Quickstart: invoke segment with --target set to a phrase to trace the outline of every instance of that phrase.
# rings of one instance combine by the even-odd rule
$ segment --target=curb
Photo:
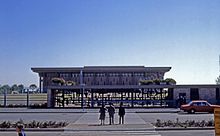
[[[20,113],[99,113],[97,112],[86,112],[88,111],[80,112],[81,111],[77,112],[78,111],[74,112],[69,111],[71,112],[64,112],[60,111],[54,112],[53,111],[49,112],[45,112],[45,111],[42,112],[38,111],[36,112],[32,111],[34,112],[30,111],[31,112],[26,111],[22,112],[23,111],[16,111],[18,112],[12,111],[8,111],[4,112],[0,111],[0,114],[10,113],[11,114],[15,113],[13,114]],[[162,111],[164,112],[158,111],[136,111],[132,112],[125,112],[128,113],[179,113],[179,111]]]
[[[182,128],[178,128],[172,127],[174,128],[155,128],[156,131],[171,131],[178,130],[176,131],[181,130],[186,130],[184,131],[191,130],[213,130],[216,128],[212,127],[194,127]]]
[[[134,113],[179,113],[179,111],[162,111],[164,112],[158,111],[137,111]]]
[[[70,129],[66,130],[66,129],[63,131],[72,132],[83,132],[81,131],[86,132],[90,132],[90,131],[94,132],[94,131],[98,132],[109,131],[107,132],[113,131],[111,132],[122,131],[120,132],[129,131],[137,131],[135,132],[142,131],[155,131],[155,129],[145,129],[137,130],[133,129],[121,130],[122,129],[116,130],[117,129],[113,130],[109,129],[95,130],[89,130],[91,129],[85,130],[74,130]]]
[[[213,130],[216,128],[212,127],[194,127],[190,128],[159,128],[139,129],[138,130],[132,129],[125,129],[121,130],[111,129],[104,129],[100,130],[90,129],[80,129],[82,130],[63,128],[25,128],[25,131],[32,131],[36,132],[47,131],[64,132],[65,131],[179,131],[196,130]],[[2,128],[1,127],[0,132],[11,131],[15,132],[17,130],[14,128]]]
[[[58,132],[63,131],[64,131],[64,128],[25,128],[24,131],[39,131],[37,132],[44,131],[60,131]],[[15,133],[16,129],[14,128],[2,128],[1,127],[0,132],[9,131],[14,131]]]
[[[24,112],[18,111],[20,112],[0,112],[0,114],[10,113],[14,114],[21,113],[89,113],[87,112]]]

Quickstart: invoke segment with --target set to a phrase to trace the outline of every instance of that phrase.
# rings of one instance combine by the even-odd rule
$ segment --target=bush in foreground
[[[178,117],[176,120],[176,121],[167,120],[169,121],[161,121],[160,119],[156,119],[158,120],[154,123],[153,124],[154,126],[159,127],[181,127],[185,128],[192,127],[213,127],[214,125],[214,120],[204,121],[206,120],[199,121],[189,120],[183,121],[179,121]]]
[[[17,128],[15,127],[19,124],[21,124],[25,127],[23,128],[61,128],[67,126],[68,124],[67,122],[63,122],[49,121],[35,121],[35,120],[28,122],[24,122],[21,118],[19,121],[15,122],[6,121],[0,122],[0,128]]]

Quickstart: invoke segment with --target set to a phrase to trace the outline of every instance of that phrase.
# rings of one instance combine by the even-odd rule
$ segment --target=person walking
[[[111,102],[109,109],[108,107],[109,119],[109,125],[114,124],[114,120],[115,108]]]
[[[120,103],[119,112],[118,111],[119,119],[119,124],[124,124],[125,108],[123,107],[123,103]]]
[[[107,109],[106,110],[104,103],[101,108],[100,106],[99,114],[100,112],[100,117],[99,118],[101,122],[101,125],[104,125],[105,123],[105,113]]]
[[[24,134],[23,125],[22,124],[18,124],[16,127],[16,130],[18,134],[18,136],[26,136],[25,132]]]

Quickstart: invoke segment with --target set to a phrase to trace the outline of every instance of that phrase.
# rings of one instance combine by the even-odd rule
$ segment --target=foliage
[[[53,77],[51,81],[56,84],[64,85],[65,84],[65,80],[63,78],[59,78],[55,77],[54,79]]]
[[[33,84],[32,83],[29,87],[30,89],[35,90],[37,87],[37,85]]]
[[[174,79],[170,78],[166,78],[165,81],[167,84],[176,84],[176,81]]]
[[[5,85],[1,86],[0,90],[0,94],[4,94],[4,92],[9,93],[11,93],[11,87],[8,85]]]
[[[47,108],[47,103],[40,104],[36,103],[29,106],[31,108]]]
[[[149,85],[153,84],[153,80],[141,80],[138,82],[142,85]]]
[[[160,82],[163,80],[157,79],[153,80],[153,81],[156,85],[160,85]]]
[[[153,80],[141,80],[138,82],[142,85],[149,85],[154,84],[158,85],[166,83],[164,84],[176,84],[176,81],[175,80],[171,78],[168,78],[164,80],[157,79]]]
[[[15,128],[18,124],[21,125],[21,124],[26,128],[58,128],[67,126],[68,124],[67,122],[63,122],[49,121],[42,122],[33,120],[34,121],[27,122],[25,123],[21,118],[20,120],[16,122],[4,121],[0,123],[0,128]]]
[[[13,86],[12,84],[11,91],[17,91],[18,89],[18,88],[17,84],[14,84]]]
[[[62,78],[54,77],[56,78],[52,78],[51,81],[56,84],[62,85],[73,86],[77,84],[76,82],[70,80],[66,81]]]
[[[23,84],[19,84],[21,85],[18,85],[18,92],[21,93],[22,93],[23,89],[24,89],[24,85]]]
[[[72,81],[66,81],[65,85],[66,84],[68,86],[72,86],[76,85],[76,82]]]
[[[162,121],[159,119],[157,119],[155,123],[153,123],[154,126],[159,127],[185,127],[183,128],[192,127],[213,127],[214,125],[214,120],[204,121],[206,120],[199,121],[189,120],[183,121],[179,121],[178,117],[176,120],[176,121],[169,120],[167,121]]]
[[[11,94],[13,92],[17,92],[22,93],[23,88],[24,90],[24,85],[22,84],[19,85],[15,84],[10,87],[9,85],[6,85],[0,86],[0,94],[4,94],[5,90],[7,94]]]
[[[216,83],[216,84],[220,84],[220,74],[218,78],[217,76]]]

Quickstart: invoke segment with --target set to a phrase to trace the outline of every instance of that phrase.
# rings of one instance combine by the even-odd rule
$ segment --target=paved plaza
[[[155,122],[156,119],[167,120],[175,120],[177,117],[181,120],[204,120],[202,119],[208,120],[213,119],[213,114],[194,114],[177,113],[177,109],[162,109],[160,112],[160,109],[126,109],[125,124],[121,125],[118,124],[118,114],[116,109],[115,120],[115,125],[109,125],[109,117],[107,113],[106,115],[105,125],[100,125],[98,109],[47,109],[13,109],[0,109],[0,120],[8,120],[15,121],[21,119],[25,121],[30,121],[34,120],[41,121],[65,121],[70,124],[64,128],[64,131],[56,131],[58,132],[53,131],[47,132],[49,131],[43,132],[38,131],[36,132],[30,131],[26,131],[27,136],[84,136],[112,136],[110,135],[119,136],[162,136],[175,135],[179,132],[173,131],[166,132],[162,131],[156,131],[154,127],[151,123]],[[16,133],[12,131],[8,132],[4,132],[0,131],[0,136],[16,136]],[[204,131],[206,135],[214,135],[214,129],[209,131]],[[195,135],[199,132],[197,131],[190,132]],[[181,132],[181,136],[185,132]]]

